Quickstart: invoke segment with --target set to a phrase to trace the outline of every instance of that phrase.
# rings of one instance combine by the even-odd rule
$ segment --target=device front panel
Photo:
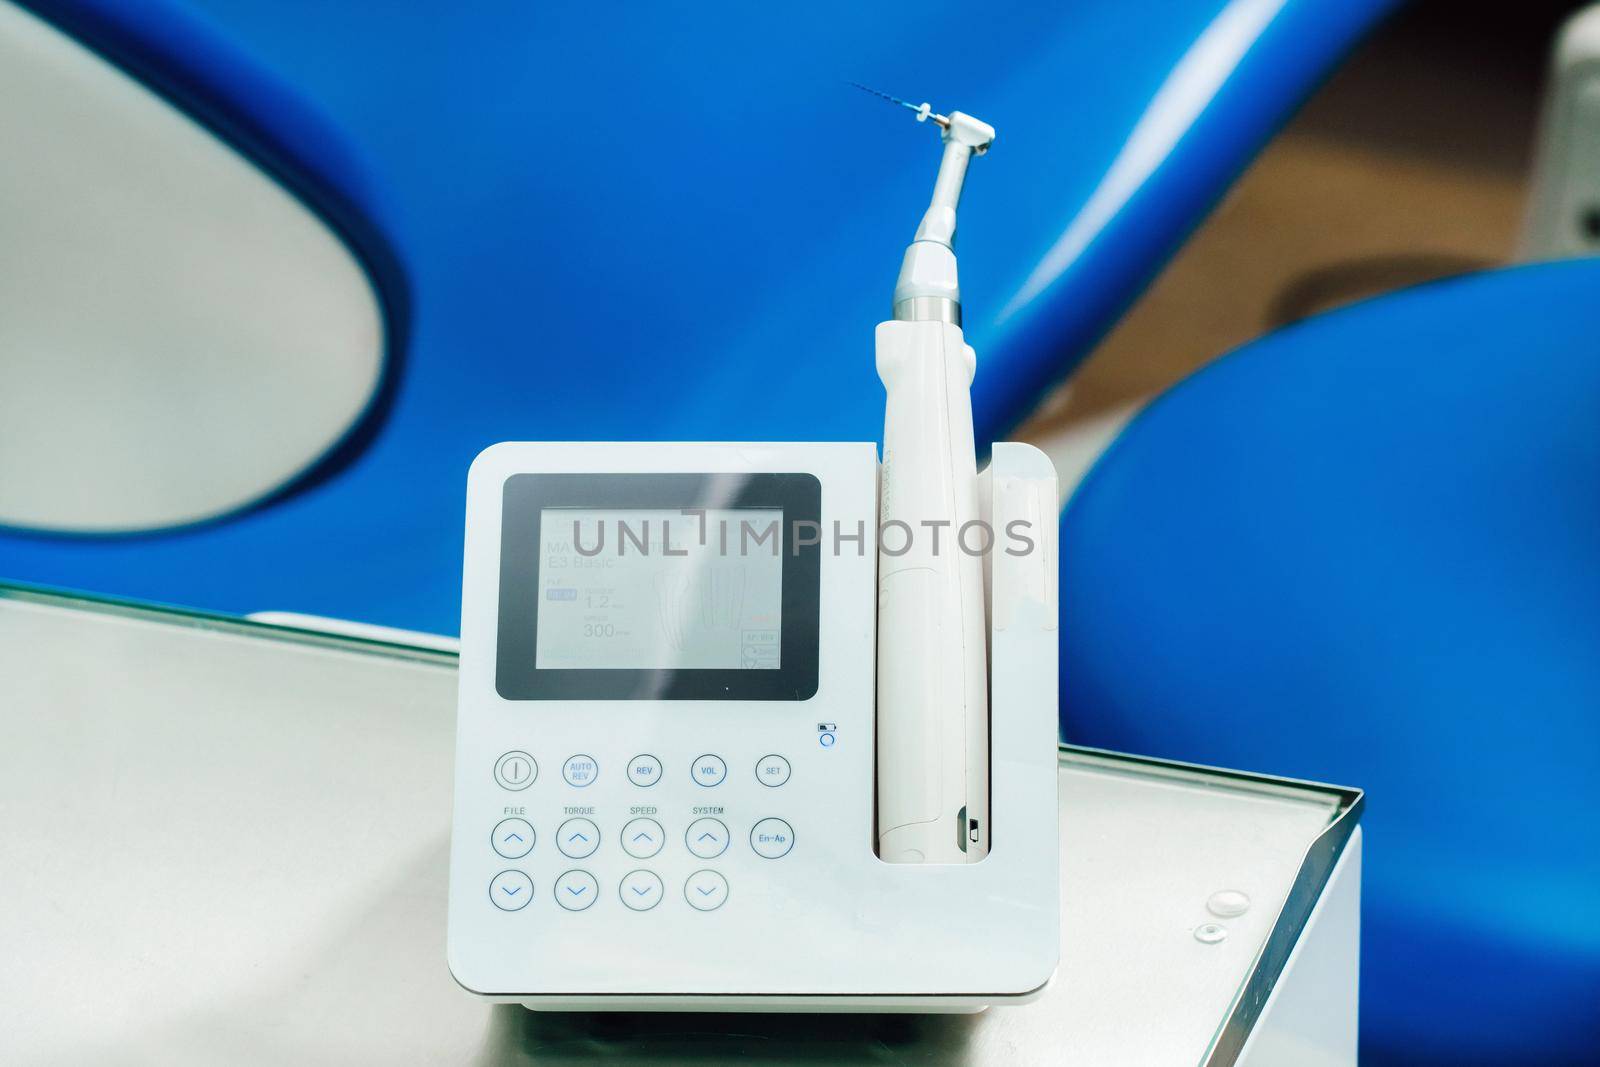
[[[872,849],[876,463],[871,445],[516,445],[493,450],[473,468],[470,494],[451,903],[451,969],[467,987],[486,994],[561,993],[739,992],[753,962],[776,953],[807,960],[807,983],[830,970],[818,956],[850,957],[850,945],[818,944],[811,931],[876,861]]]

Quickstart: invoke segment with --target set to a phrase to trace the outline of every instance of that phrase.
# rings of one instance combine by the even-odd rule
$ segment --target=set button
[[[594,822],[585,818],[573,818],[563,822],[557,831],[556,842],[558,848],[567,858],[582,859],[594,854],[600,843],[600,831]]]
[[[629,765],[628,772],[629,779],[636,785],[642,787],[652,786],[661,779],[661,762],[656,757],[646,754],[642,754],[634,757]]]
[[[794,832],[786,821],[776,818],[765,818],[756,823],[750,834],[750,842],[754,851],[763,858],[776,859],[787,855],[794,845]]]
[[[563,777],[569,785],[581,788],[590,785],[598,775],[598,765],[594,758],[585,754],[570,756],[563,767]]]
[[[770,754],[759,760],[756,769],[756,776],[758,781],[765,786],[774,787],[783,786],[789,779],[792,770],[789,763],[782,755]]]
[[[635,818],[623,827],[621,845],[630,856],[640,859],[648,859],[660,852],[664,844],[664,831],[659,823],[649,818]]]
[[[533,895],[534,887],[532,881],[524,872],[517,870],[505,870],[496,875],[489,885],[489,895],[496,907],[504,911],[517,911],[527,906]]]
[[[713,787],[720,784],[725,779],[727,771],[725,762],[719,757],[713,754],[706,754],[697,758],[693,763],[691,770],[691,776],[696,783],[704,787]]]
[[[536,836],[533,827],[526,820],[519,818],[506,818],[496,825],[491,834],[491,841],[494,852],[507,859],[519,859],[531,852],[535,844]]]
[[[685,835],[686,848],[698,858],[709,859],[719,856],[727,849],[730,838],[727,826],[716,818],[700,818],[690,824]]]
[[[656,874],[647,870],[635,870],[624,876],[619,887],[619,894],[623,902],[629,909],[640,912],[651,910],[659,904],[662,898],[662,882]]]
[[[497,761],[494,768],[494,776],[497,783],[503,788],[514,791],[526,789],[536,779],[538,771],[537,762],[527,753],[517,749],[503,754]]]
[[[569,870],[561,875],[555,883],[554,895],[562,908],[571,911],[584,911],[592,905],[599,895],[599,885],[594,876],[587,871],[579,870]]]
[[[702,870],[694,873],[686,881],[684,889],[685,898],[692,907],[703,912],[713,911],[721,907],[728,897],[728,885],[726,880],[720,873],[710,870]]]

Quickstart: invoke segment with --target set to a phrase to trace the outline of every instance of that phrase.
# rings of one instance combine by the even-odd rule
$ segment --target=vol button
[[[703,754],[694,761],[691,770],[691,777],[698,784],[704,787],[713,787],[721,783],[726,776],[726,764],[721,758],[713,754]]]
[[[537,778],[537,764],[528,753],[521,751],[510,751],[501,756],[495,765],[494,776],[498,784],[508,790],[519,791],[528,787]]]

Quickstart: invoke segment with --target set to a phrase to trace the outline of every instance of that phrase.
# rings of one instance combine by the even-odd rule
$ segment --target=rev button
[[[630,762],[628,770],[628,776],[635,785],[642,787],[650,787],[657,783],[660,779],[662,767],[660,762],[656,757],[646,754],[642,754],[634,757]]]

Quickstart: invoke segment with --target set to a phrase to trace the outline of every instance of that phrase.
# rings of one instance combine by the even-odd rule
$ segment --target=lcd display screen
[[[789,472],[517,472],[504,482],[495,685],[502,698],[518,701],[627,700],[809,700],[817,691],[819,673],[821,484],[812,474]]]
[[[541,511],[535,669],[778,670],[782,665],[783,559],[781,555],[781,509],[599,509],[552,507]]]

